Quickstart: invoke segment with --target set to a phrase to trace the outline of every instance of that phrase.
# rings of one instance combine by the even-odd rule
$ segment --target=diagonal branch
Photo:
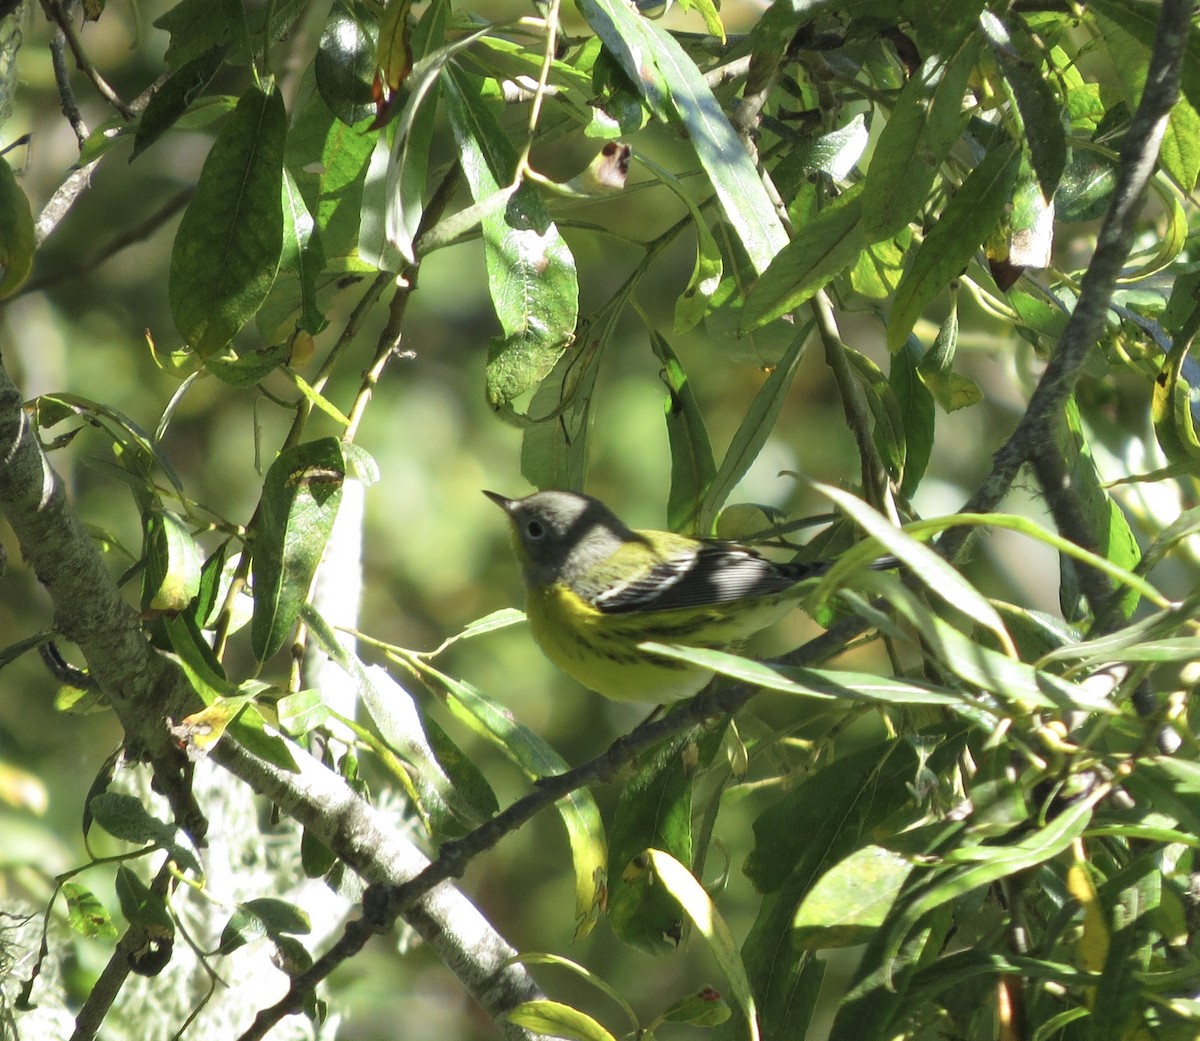
[[[65,494],[61,481],[48,463],[17,389],[0,363],[0,512],[9,520],[25,558],[52,598],[57,631],[80,647],[92,676],[117,714],[125,733],[128,756],[151,762],[157,787],[169,798],[177,823],[195,837],[201,838],[206,823],[190,792],[188,764],[168,734],[165,717],[180,718],[200,705],[174,661],[159,654],[145,638],[137,612],[124,598]],[[222,742],[212,758],[257,792],[273,800],[368,881],[396,887],[421,873],[429,862],[412,841],[350,789],[342,779],[298,749],[293,752],[301,768],[294,774],[270,766],[231,742]],[[408,905],[405,916],[512,1041],[527,1041],[532,1035],[500,1019],[514,1005],[538,995],[536,985],[522,966],[506,964],[515,952],[458,889],[446,883]]]
[[[1131,248],[1145,189],[1153,173],[1167,121],[1179,93],[1180,77],[1194,5],[1193,0],[1163,0],[1145,87],[1122,148],[1114,195],[1099,235],[1096,248],[1082,280],[1079,298],[1052,356],[1017,427],[995,455],[990,473],[962,511],[968,513],[991,513],[1005,497],[1019,470],[1052,438],[1052,424],[1073,391],[1087,357],[1101,335],[1116,282]],[[939,544],[944,556],[955,557],[971,531],[960,527],[947,532]]]

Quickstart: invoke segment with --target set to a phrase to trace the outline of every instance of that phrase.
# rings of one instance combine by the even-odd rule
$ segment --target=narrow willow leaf
[[[177,71],[212,48],[231,44],[235,33],[234,22],[238,18],[227,4],[213,4],[210,0],[183,0],[153,21],[154,27],[168,32],[170,36],[164,59],[169,68]]]
[[[1006,652],[1016,655],[1011,640],[999,615],[989,602],[979,593],[949,564],[928,547],[906,535],[863,501],[840,489],[814,482],[815,489],[830,499],[873,537],[890,553],[898,558],[937,596],[993,632]],[[831,582],[836,565],[826,580]]]
[[[696,65],[672,35],[655,23],[642,20],[642,28],[650,34],[655,59],[665,79],[671,104],[687,129],[687,137],[708,177],[727,220],[736,233],[755,271],[761,275],[788,241],[787,234],[754,164]]]
[[[148,514],[145,521],[146,555],[147,564],[143,589],[143,604],[146,609],[173,613],[184,611],[199,591],[203,562],[191,532],[181,518],[170,510],[159,508]]]
[[[450,696],[446,706],[456,718],[493,743],[532,780],[567,771],[568,765],[548,744],[517,720],[511,712],[470,684],[443,674],[421,663],[413,663],[429,678],[445,689]],[[575,874],[576,903],[575,936],[581,938],[591,931],[600,915],[606,890],[607,853],[603,826],[598,808],[590,792],[580,788],[559,800],[555,805],[567,831]]]
[[[1014,143],[1007,141],[988,153],[959,189],[918,248],[897,289],[888,323],[887,340],[890,350],[897,350],[904,343],[920,315],[935,296],[959,275],[999,220],[1010,203],[1020,163],[1020,151]]]
[[[999,288],[1008,292],[1026,268],[1048,268],[1052,261],[1053,236],[1055,211],[1053,199],[1047,201],[1037,180],[1027,150],[1023,148],[1017,178],[1013,189],[1011,206],[1007,209],[998,226],[985,240],[984,245],[990,271]]]
[[[1067,144],[1062,122],[1062,107],[1036,58],[1038,53],[1020,30],[1010,33],[1009,26],[991,11],[983,11],[978,23],[1015,101],[1023,140],[1028,149],[1043,200],[1048,203],[1053,197],[1063,173],[1067,158]],[[1021,24],[1014,21],[1014,29]]]
[[[536,1035],[544,1035],[569,1041],[616,1041],[615,1037],[593,1018],[581,1011],[559,1002],[547,999],[538,999],[521,1003],[503,1016],[505,1020]]]
[[[1010,844],[989,846],[988,856],[966,866],[956,865],[917,876],[919,882],[903,901],[901,910],[890,918],[883,942],[892,959],[899,953],[904,942],[926,915],[945,904],[978,888],[1042,864],[1066,850],[1083,832],[1089,824],[1095,804],[1109,792],[1105,785],[1068,806],[1046,825],[1031,832],[1018,832],[1022,837]]]
[[[1193,371],[1189,364],[1189,341],[1181,338],[1164,358],[1152,390],[1151,417],[1157,442],[1170,463],[1194,465],[1196,459],[1200,459],[1200,443],[1193,414],[1193,397],[1195,393],[1187,374]]]
[[[907,82],[876,144],[868,171],[862,201],[862,236],[867,244],[894,236],[917,217],[927,201],[936,174],[966,125],[961,103],[979,50],[979,39],[972,34],[944,64],[938,57],[930,58]]]
[[[874,702],[899,705],[954,705],[964,703],[964,697],[951,690],[922,682],[849,671],[812,669],[744,658],[720,650],[643,642],[639,648],[662,656],[697,665],[721,675],[767,689],[820,701],[838,700]]]
[[[684,292],[676,301],[674,328],[675,333],[683,333],[693,328],[705,317],[720,283],[723,266],[721,253],[713,234],[695,202],[675,177],[663,167],[639,155],[637,161],[651,171],[688,209],[697,235],[697,255],[691,278]]]
[[[1101,481],[1076,401],[1072,396],[1067,402],[1065,427],[1058,439],[1058,449],[1069,468],[1071,491],[1095,541],[1092,549],[1119,567],[1133,572],[1141,560],[1140,548],[1124,513]],[[1126,619],[1130,617],[1140,598],[1136,590],[1125,590],[1120,602],[1120,608]],[[1064,562],[1073,577],[1076,566],[1072,560],[1068,565]],[[1063,612],[1069,619],[1073,612]]]
[[[753,464],[774,428],[775,423],[804,353],[804,348],[812,325],[809,321],[798,332],[783,358],[774,367],[748,409],[721,462],[716,474],[711,481],[697,520],[697,531],[711,531],[717,517],[734,488]]]
[[[299,281],[301,300],[301,313],[296,327],[313,335],[321,332],[327,322],[317,303],[317,280],[324,268],[325,260],[318,231],[296,183],[290,172],[284,169],[282,207],[284,218],[284,232],[280,268],[293,272]]]
[[[868,845],[856,851],[833,867],[820,878],[806,896],[795,913],[793,942],[803,947],[817,949],[851,946],[863,943],[885,920],[901,887],[914,867],[909,859],[880,846]]]
[[[622,789],[609,829],[609,871],[608,918],[616,934],[626,943],[647,951],[673,950],[680,940],[682,922],[680,905],[647,872],[631,866],[648,847],[664,850],[686,865],[693,861],[693,789],[697,772],[710,765],[724,734],[724,727],[694,727],[661,743],[644,757],[636,773]]]
[[[177,842],[178,829],[152,816],[135,796],[105,790],[97,795],[88,803],[92,817],[97,824],[114,837],[136,845],[152,844],[168,851],[181,867],[198,875],[202,874],[199,863],[192,851]]]
[[[28,196],[17,182],[11,167],[6,159],[0,156],[0,297],[10,295],[25,281],[31,269],[36,248],[34,222]]]
[[[433,720],[422,714],[413,696],[377,665],[358,670],[358,693],[362,704],[388,748],[414,768],[411,775],[418,801],[432,833],[439,838],[458,837],[494,815],[498,808],[494,793],[480,772],[453,745]]]
[[[610,301],[600,318],[583,324],[578,347],[566,352],[535,392],[529,408],[531,420],[524,433],[521,455],[521,473],[532,486],[542,488],[583,489],[587,461],[594,387],[604,349],[617,326],[617,319],[634,285],[630,279],[618,294],[622,302]]]
[[[260,663],[274,654],[282,645],[297,620],[328,539],[340,502],[345,469],[340,443],[332,437],[288,448],[276,458],[265,477],[253,542],[253,583],[254,611],[251,629],[252,647]]]
[[[704,936],[714,956],[728,980],[732,994],[744,1014],[751,1041],[758,1041],[760,1034],[755,1002],[748,978],[729,927],[716,909],[706,891],[684,865],[663,850],[649,849],[647,855],[655,875],[666,889],[681,905],[699,933]]]
[[[953,371],[953,366],[958,340],[958,327],[957,286],[953,285],[951,292],[951,303],[950,310],[931,346],[925,353],[917,367],[918,375],[940,407],[947,412],[977,404],[984,397],[981,388],[971,379]]]
[[[364,122],[352,128],[336,118],[314,90],[299,107],[288,135],[286,163],[315,222],[327,263],[340,269],[365,266],[356,258],[363,187],[367,166],[378,135],[366,131]]]
[[[651,328],[650,333],[652,349],[663,365],[660,376],[669,391],[664,406],[672,462],[671,483],[668,505],[668,525],[673,531],[697,534],[709,534],[698,526],[704,498],[716,474],[716,466],[701,412],[685,372],[666,339]]]
[[[782,248],[747,296],[742,315],[742,331],[756,328],[791,311],[809,299],[855,261],[869,242],[862,229],[862,187],[858,184],[844,193],[798,230],[791,242]]]
[[[229,49],[227,44],[211,48],[173,71],[151,97],[138,121],[131,158],[136,158],[176,123],[188,111],[192,104],[208,85],[224,61]]]
[[[578,305],[578,286],[574,260],[533,186],[526,181],[513,195],[504,210],[489,212],[482,221],[490,295],[503,332],[489,347],[486,374],[488,399],[495,409],[504,406],[545,379],[574,336]],[[477,203],[490,197],[511,181],[516,158],[511,144],[488,107],[480,102],[478,85],[473,78],[451,66],[441,83],[466,178]]]
[[[282,176],[287,121],[281,96],[251,87],[243,96],[212,147],[174,240],[169,279],[169,294],[172,313],[179,332],[197,354],[205,358],[224,348],[264,302],[276,277],[283,245]]]
[[[1162,5],[1146,0],[1099,0],[1088,8],[1120,79],[1130,108],[1134,108],[1141,98]],[[1160,151],[1160,160],[1187,192],[1194,188],[1200,167],[1200,51],[1195,40],[1190,40],[1181,71],[1181,96],[1173,105]]]
[[[376,64],[381,82],[389,94],[394,93],[406,79],[413,66],[413,51],[409,36],[408,16],[413,0],[387,0],[379,25]]]
[[[901,426],[904,442],[901,494],[909,500],[914,495],[926,471],[931,457],[935,432],[936,412],[934,398],[919,375],[920,346],[910,337],[905,345],[892,355],[888,378],[888,383]],[[875,433],[877,443],[881,433],[881,426],[877,423]]]
[[[751,57],[745,92],[746,97],[756,94],[769,84],[799,28],[829,8],[837,6],[837,0],[807,0],[799,4],[792,0],[776,0],[754,24],[749,37]]]
[[[761,274],[787,242],[785,230],[747,152],[696,65],[670,33],[638,14],[634,7],[620,0],[580,0],[578,6],[582,15],[645,98],[651,109],[662,119],[677,114],[715,192],[727,220],[734,229],[754,269]]]

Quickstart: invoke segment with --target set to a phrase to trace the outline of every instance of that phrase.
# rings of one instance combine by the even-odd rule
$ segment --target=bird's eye
[[[542,524],[536,520],[530,520],[526,526],[526,534],[532,539],[539,539],[544,535],[545,530]]]

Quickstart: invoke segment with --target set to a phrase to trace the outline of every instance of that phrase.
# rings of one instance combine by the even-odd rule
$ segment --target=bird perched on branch
[[[779,564],[736,542],[690,537],[666,531],[630,529],[596,498],[567,491],[546,490],[515,500],[487,490],[483,492],[507,513],[527,592],[526,612],[533,637],[550,660],[583,685],[613,700],[660,703],[695,695],[712,677],[710,669],[654,654],[639,647],[644,641],[714,649],[732,647],[781,618],[794,606],[798,583],[826,572],[829,563]],[[894,557],[873,563],[872,568],[894,567]]]

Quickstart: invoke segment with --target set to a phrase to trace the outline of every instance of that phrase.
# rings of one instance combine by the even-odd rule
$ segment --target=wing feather
[[[609,586],[591,599],[592,606],[605,613],[654,612],[715,605],[782,592],[802,579],[823,569],[823,565],[799,565],[777,564],[740,545],[712,540],[699,543],[687,550],[663,559],[632,580]]]

